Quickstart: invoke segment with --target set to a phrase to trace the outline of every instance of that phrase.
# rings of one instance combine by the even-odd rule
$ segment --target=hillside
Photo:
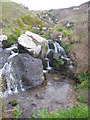
[[[73,61],[75,65],[76,66],[77,66],[76,70],[77,74],[79,71],[79,73],[85,71],[83,70],[87,71],[88,67],[88,2],[85,3],[81,5],[76,7],[76,6],[69,8],[61,9],[57,9],[46,11],[39,13],[42,17],[42,15],[49,19],[49,17],[53,18],[54,22],[55,20],[54,26],[50,35],[52,40],[56,39],[59,40],[59,36],[62,35],[63,35],[62,44],[66,49],[66,52],[68,49],[69,53],[69,54]],[[44,21],[46,20],[48,19],[44,19]],[[83,50],[83,54],[82,52]]]

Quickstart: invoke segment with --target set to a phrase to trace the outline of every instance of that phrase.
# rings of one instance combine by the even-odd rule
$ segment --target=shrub
[[[70,120],[72,118],[88,118],[88,109],[87,105],[78,105],[78,107],[74,105],[71,109],[61,109],[55,114],[54,112],[50,112],[50,113],[46,110],[39,110],[37,116],[35,116],[33,115],[34,118],[66,118]]]

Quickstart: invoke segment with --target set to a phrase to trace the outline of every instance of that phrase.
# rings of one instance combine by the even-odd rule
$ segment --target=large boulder
[[[47,47],[45,47],[48,43],[46,39],[41,37],[41,36],[38,35],[34,33],[27,31],[26,30],[25,34],[23,34],[18,38],[19,50],[21,52],[27,52],[34,56],[35,57],[39,57],[44,58],[46,54],[46,49],[45,48]]]
[[[42,61],[40,59],[36,58],[34,58],[28,54],[18,54],[7,61],[9,62],[7,63],[6,63],[2,70],[2,74],[7,83],[7,88],[9,92],[14,91],[21,89],[22,89],[22,87],[25,89],[29,88],[34,87],[40,86],[44,80],[43,72],[43,68]]]

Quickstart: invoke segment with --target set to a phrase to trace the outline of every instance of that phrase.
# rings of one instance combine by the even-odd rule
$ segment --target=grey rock
[[[8,65],[7,68],[7,70],[4,66],[3,75],[7,77],[7,82],[11,82],[9,83],[12,84],[12,80],[11,77],[10,77],[11,75],[13,79],[14,80],[16,81],[14,81],[18,88],[17,88],[18,90],[21,89],[19,84],[21,79],[22,83],[22,87],[23,85],[24,89],[28,89],[28,88],[40,86],[44,80],[43,71],[42,61],[40,59],[34,58],[28,54],[19,54],[17,55],[11,59],[10,60],[8,64],[7,65],[9,64],[10,69],[9,70],[8,72]],[[9,77],[9,74],[7,73],[10,72],[10,75]]]

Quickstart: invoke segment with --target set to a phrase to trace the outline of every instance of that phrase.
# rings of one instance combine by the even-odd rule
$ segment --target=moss
[[[13,118],[19,118],[22,112],[21,113],[20,109],[18,104],[17,107],[13,110],[12,115]]]
[[[15,106],[19,104],[17,100],[14,99],[9,102],[9,103],[11,106]]]
[[[56,68],[59,68],[62,62],[62,59],[60,58],[59,57],[56,61]]]
[[[46,45],[45,47],[46,53],[48,50],[48,45]]]

